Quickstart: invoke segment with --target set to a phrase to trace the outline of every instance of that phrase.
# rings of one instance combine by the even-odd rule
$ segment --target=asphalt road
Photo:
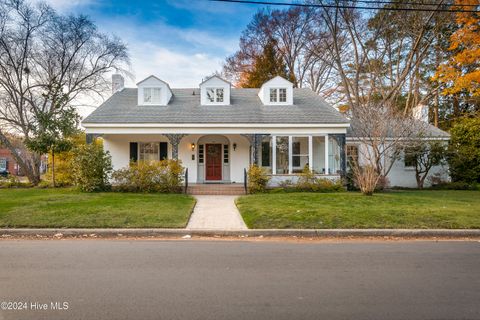
[[[27,301],[29,310],[0,311],[0,319],[259,319],[467,319],[480,319],[480,242],[390,242],[320,243],[209,241],[130,241],[96,240],[14,241],[0,241],[0,301]],[[50,302],[58,302],[57,307],[68,302],[68,310],[51,310]],[[47,303],[47,310],[31,310],[32,304],[37,309]]]

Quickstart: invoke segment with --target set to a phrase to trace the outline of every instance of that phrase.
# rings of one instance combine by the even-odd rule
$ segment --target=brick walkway
[[[186,229],[206,229],[229,230],[244,230],[248,229],[243,220],[234,203],[236,196],[226,195],[195,195],[197,202]]]

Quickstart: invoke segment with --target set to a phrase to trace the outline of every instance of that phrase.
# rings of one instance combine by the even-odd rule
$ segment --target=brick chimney
[[[120,74],[116,73],[112,75],[112,94],[117,93],[115,92],[121,91],[124,87],[124,77]]]

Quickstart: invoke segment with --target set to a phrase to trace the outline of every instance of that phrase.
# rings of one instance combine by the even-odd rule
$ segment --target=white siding
[[[169,140],[164,135],[106,135],[103,137],[105,150],[110,152],[112,159],[113,170],[117,170],[128,166],[130,154],[130,142],[168,142]],[[247,139],[239,135],[223,135],[229,140],[230,152],[230,182],[243,183],[243,178],[244,168],[249,168],[250,154],[250,145]],[[189,170],[189,183],[197,183],[198,140],[204,135],[188,135],[182,139],[179,145],[179,160],[181,160],[183,166]],[[172,156],[171,146],[169,143],[168,150],[168,156],[170,160]],[[196,146],[195,151],[190,150],[193,142]],[[237,144],[236,151],[233,150],[233,143]],[[192,155],[195,155],[195,159],[192,161]]]
[[[258,95],[264,105],[293,105],[293,84],[289,81],[279,76],[278,76],[263,84],[259,91]],[[287,97],[286,102],[270,102],[270,88],[287,88]]]
[[[389,181],[389,185],[392,187],[416,188],[417,186],[415,175],[415,169],[410,167],[405,167],[404,162],[403,155],[401,158],[395,161],[387,177]],[[441,174],[442,179],[449,180],[448,165],[442,166],[434,166],[429,172],[428,176],[432,176],[436,174]],[[359,161],[360,165],[364,165],[369,162],[365,156],[367,153],[367,145],[350,142],[348,141],[347,145],[357,145],[359,149]],[[424,186],[427,187],[431,184],[427,176],[425,180]]]

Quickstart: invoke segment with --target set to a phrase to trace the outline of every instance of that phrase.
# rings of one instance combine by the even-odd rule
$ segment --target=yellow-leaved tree
[[[480,16],[479,12],[458,12],[456,15],[456,21],[458,28],[450,38],[450,45],[449,49],[453,54],[447,62],[439,66],[435,75],[434,79],[445,85],[443,92],[444,95],[453,95],[464,92],[468,92],[472,96],[480,96]],[[480,0],[456,0],[452,8],[472,11],[480,7]],[[476,4],[478,7],[471,6]]]

